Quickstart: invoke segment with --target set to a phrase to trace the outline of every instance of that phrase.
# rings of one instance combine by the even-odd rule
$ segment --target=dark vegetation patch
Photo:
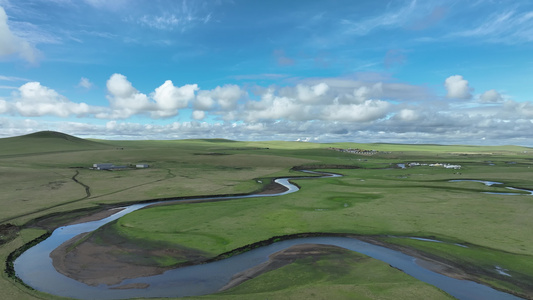
[[[306,170],[321,169],[359,169],[360,167],[361,166],[353,165],[349,165],[329,164],[312,164],[310,165],[304,165],[292,167],[291,170],[296,171]]]
[[[271,148],[267,147],[241,147],[239,148],[229,148],[226,150],[234,150],[238,151],[251,150],[268,150]]]
[[[102,284],[112,285],[121,283],[125,279],[156,275],[178,266],[182,263],[197,264],[205,261],[209,254],[196,249],[191,249],[179,245],[163,242],[146,241],[139,238],[133,239],[125,237],[109,229],[115,222],[107,224],[93,232],[88,234],[81,234],[63,244],[51,252],[51,256],[54,267],[61,273],[84,283],[95,286]],[[127,286],[121,288],[133,288]]]
[[[235,143],[238,141],[229,140],[227,139],[217,138],[215,139],[201,139],[201,141],[204,141],[214,143]]]
[[[5,272],[9,278],[14,279],[17,283],[21,284],[27,288],[32,290],[34,289],[24,283],[21,279],[17,277],[14,267],[14,261],[27,250],[45,240],[51,236],[52,232],[46,232],[46,233],[35,239],[25,244],[9,254],[6,260],[5,268]]]
[[[19,231],[20,230],[18,226],[8,223],[6,224],[1,224],[0,227],[0,245],[7,243],[16,237]]]
[[[214,152],[208,152],[204,153],[193,153],[193,155],[202,155],[213,156],[217,156],[230,155],[232,155],[228,153]]]
[[[47,215],[33,219],[25,224],[24,227],[29,228],[39,228],[47,230],[51,230],[55,229],[60,226],[71,223],[81,218],[104,210],[108,207],[104,206],[99,206],[101,207],[96,207],[80,209],[67,212],[61,212],[51,213]]]
[[[116,257],[119,262],[150,266],[167,267],[175,266],[180,263],[186,261],[192,264],[196,264],[204,261],[209,254],[196,249],[192,249],[163,241],[154,242],[153,240],[148,241],[138,238],[124,237],[111,227],[115,226],[116,220],[103,226],[93,232],[77,246],[82,246],[85,242],[89,244],[105,245],[114,245],[118,247],[118,252],[115,248]],[[73,250],[77,247],[75,247],[69,250]]]

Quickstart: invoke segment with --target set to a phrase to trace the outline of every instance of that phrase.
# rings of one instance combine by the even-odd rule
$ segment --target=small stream
[[[477,180],[466,179],[462,180],[463,179],[459,180],[451,180],[448,182],[476,182],[481,183],[487,186],[502,185],[504,184],[500,182],[489,181]],[[495,192],[481,192],[485,194],[504,195],[527,195],[525,194],[519,193],[515,193]],[[507,189],[517,191],[522,191],[527,192],[531,195],[533,195],[533,190],[515,188],[513,187],[504,187]]]
[[[522,299],[517,297],[471,281],[454,279],[434,272],[421,266],[429,263],[419,264],[420,260],[397,251],[367,243],[353,238],[339,237],[322,237],[304,238],[282,241],[262,247],[222,260],[206,264],[173,269],[159,275],[125,280],[119,285],[140,284],[148,284],[148,288],[138,289],[113,289],[114,286],[101,285],[97,286],[90,286],[63,275],[56,271],[49,255],[57,247],[79,234],[92,231],[131,212],[160,202],[131,205],[111,216],[101,220],[66,226],[56,229],[48,239],[29,249],[16,259],[14,263],[16,275],[28,285],[37,290],[55,295],[80,299],[123,299],[137,297],[180,297],[215,293],[230,281],[233,275],[267,261],[269,255],[297,244],[321,244],[337,246],[364,254],[389,264],[420,280],[435,286],[459,299]],[[257,195],[210,197],[191,199],[186,200],[226,200],[240,198],[269,197],[282,195],[298,191],[298,187],[289,182],[289,177],[275,180],[289,189],[285,192],[272,195]],[[181,200],[169,200],[164,203],[178,202]],[[341,176],[334,174],[329,174],[322,177]],[[324,173],[309,172],[316,174]]]

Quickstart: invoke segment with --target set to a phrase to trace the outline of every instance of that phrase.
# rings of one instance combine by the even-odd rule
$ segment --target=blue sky
[[[240,140],[277,140],[463,144],[497,145],[506,144],[533,146],[533,3],[529,1],[429,1],[244,1],[42,0],[0,0],[0,138],[43,130],[56,130],[82,137],[133,139],[226,138]]]

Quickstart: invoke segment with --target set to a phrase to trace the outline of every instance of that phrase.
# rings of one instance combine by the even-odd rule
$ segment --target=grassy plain
[[[488,195],[481,192],[510,192],[502,187],[490,187],[474,182],[447,182],[452,179],[473,179],[498,181],[517,187],[532,189],[531,170],[533,163],[533,149],[513,146],[488,147],[424,145],[362,144],[321,144],[290,142],[238,142],[222,140],[149,141],[118,141],[84,140],[49,132],[24,137],[0,139],[0,188],[1,198],[0,223],[11,223],[22,227],[18,237],[0,247],[0,258],[5,259],[9,253],[43,231],[29,228],[32,220],[60,213],[62,218],[48,218],[47,226],[58,226],[70,218],[67,212],[158,198],[249,193],[261,189],[271,178],[279,176],[302,176],[301,172],[291,171],[292,166],[351,165],[361,169],[329,170],[344,174],[342,178],[300,180],[294,181],[303,188],[296,193],[280,197],[246,199],[218,202],[153,207],[132,213],[105,227],[95,234],[115,235],[145,245],[177,245],[200,250],[214,256],[241,246],[280,235],[307,232],[349,233],[362,235],[431,237],[451,243],[432,243],[414,240],[387,238],[387,242],[422,250],[460,264],[472,264],[488,271],[480,279],[497,287],[533,296],[522,284],[533,281],[533,243],[532,228],[533,196]],[[301,262],[275,271],[219,296],[246,295],[269,283],[269,277],[284,279],[294,271],[309,272],[313,267]],[[14,299],[31,299],[36,296],[47,297],[35,292],[28,292],[3,274],[0,289],[12,294]],[[107,162],[122,165],[148,163],[152,167],[143,170],[97,171],[88,169],[92,164]],[[260,293],[267,298],[301,293],[319,293],[308,286],[301,290],[302,285]],[[426,163],[450,163],[463,165],[461,170],[422,166],[404,169],[397,168],[395,164],[413,162]],[[358,155],[333,151],[328,147],[373,149],[381,152],[371,156]],[[519,283],[510,283],[509,278],[492,274],[496,265],[508,271]],[[161,257],[153,260],[167,266],[182,262],[179,258]],[[320,282],[321,292],[339,287],[335,281],[327,279]],[[376,267],[377,275],[394,276],[394,269]],[[409,291],[391,283],[391,297]],[[377,285],[366,291],[370,298],[380,298]],[[465,250],[453,243],[465,244],[471,247]],[[348,287],[347,295],[354,292],[355,287]],[[353,273],[361,266],[354,263]],[[368,264],[379,263],[369,259]]]
[[[455,299],[445,293],[429,285],[425,284],[386,264],[361,254],[342,249],[329,254],[317,260],[312,257],[303,257],[284,267],[263,274],[253,280],[248,281],[228,291],[205,297],[198,297],[197,299],[211,298],[220,299],[355,299]]]

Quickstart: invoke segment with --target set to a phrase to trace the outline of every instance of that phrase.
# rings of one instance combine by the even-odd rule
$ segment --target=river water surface
[[[297,244],[321,244],[338,246],[367,255],[391,265],[420,280],[435,286],[459,299],[522,299],[517,297],[471,281],[454,279],[428,270],[417,263],[418,259],[393,250],[364,242],[353,238],[339,237],[317,237],[286,240],[252,250],[220,261],[170,270],[160,275],[124,280],[120,285],[139,284],[150,285],[145,289],[112,289],[117,286],[90,286],[63,275],[56,271],[52,264],[50,253],[61,244],[82,233],[90,232],[128,213],[160,202],[131,205],[111,216],[101,220],[61,227],[55,230],[49,238],[29,249],[16,259],[14,265],[17,276],[34,289],[54,295],[83,299],[123,299],[137,297],[178,297],[210,294],[216,292],[230,281],[233,275],[267,261],[269,255]],[[285,192],[273,195],[247,195],[243,196],[198,198],[198,200],[214,199],[221,200],[240,198],[263,197],[277,196],[298,191],[297,187],[289,182],[288,178],[275,180],[289,189]],[[328,176],[340,176],[332,173]],[[171,200],[164,202],[180,201]]]

